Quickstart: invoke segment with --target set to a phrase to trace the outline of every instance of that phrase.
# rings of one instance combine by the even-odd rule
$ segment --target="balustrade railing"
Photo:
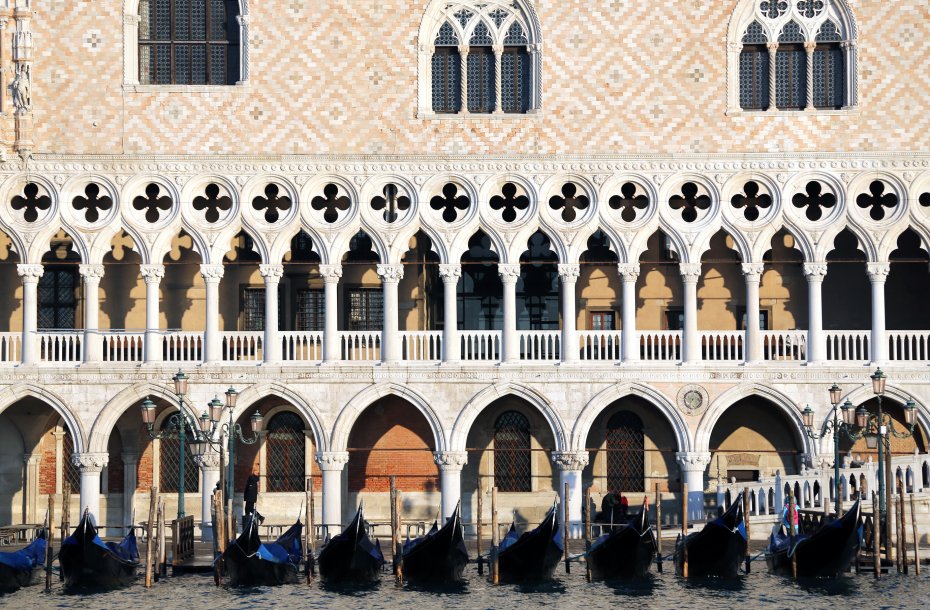
[[[700,331],[703,359],[707,361],[743,361],[744,357],[743,346],[743,331]]]
[[[442,348],[441,343],[442,335],[441,331],[406,331],[400,333],[402,344],[402,359],[406,361],[438,362],[442,357]]]
[[[104,362],[142,362],[144,358],[144,344],[145,336],[144,332],[108,330],[110,331],[101,331],[103,345],[102,349]]]
[[[618,362],[622,359],[622,331],[577,331],[580,345],[580,360]]]
[[[898,361],[926,361],[930,360],[930,331],[888,331],[888,356],[889,360]]]
[[[826,335],[827,349],[827,360],[832,361],[859,362],[865,363],[870,361],[870,331],[827,331]]]
[[[76,363],[82,360],[83,331],[56,331],[52,332],[42,332],[38,333],[39,351],[39,359],[44,362],[63,363]]]
[[[263,339],[264,333],[260,331],[225,331],[221,333],[222,360],[226,362],[259,362],[263,360]]]
[[[501,357],[501,331],[465,330],[460,331],[461,359],[467,361],[500,362]]]
[[[168,362],[202,362],[203,358],[203,334],[199,332],[181,331],[168,331],[162,335],[163,359]]]
[[[645,361],[656,361],[681,362],[681,355],[682,331],[639,331],[640,341],[641,359]]]
[[[807,360],[807,331],[800,330],[790,331],[779,330],[771,331],[761,331],[763,359],[767,361],[795,361],[802,362]]]
[[[310,362],[321,361],[323,357],[323,333],[318,331],[281,331],[280,336],[282,344],[282,360],[287,361],[306,361]]]
[[[381,359],[381,331],[339,331],[342,359],[348,361],[377,361]]]
[[[520,342],[520,348],[521,360],[540,361],[560,360],[561,338],[561,331],[555,330],[532,330],[530,331],[518,331]]]
[[[0,362],[17,363],[21,362],[22,332],[5,332],[0,334]]]

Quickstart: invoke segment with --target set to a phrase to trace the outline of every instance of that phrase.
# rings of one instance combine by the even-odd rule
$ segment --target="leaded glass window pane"
[[[491,46],[493,42],[488,29],[484,22],[479,22],[473,31],[469,44],[475,46]]]
[[[191,40],[205,40],[207,29],[207,0],[193,0],[191,8],[190,22],[191,24]]]
[[[241,310],[242,324],[241,331],[260,331],[264,330],[265,308],[264,288],[249,287],[243,289],[242,296]]]
[[[527,112],[529,105],[529,56],[525,49],[520,47],[505,47],[501,60],[501,66],[502,108],[505,113],[518,113]]]
[[[139,39],[151,39],[151,25],[152,21],[151,8],[151,0],[140,0],[139,11],[140,18],[139,29]]]
[[[493,111],[495,102],[494,83],[494,67],[495,59],[491,47],[470,47],[467,59],[468,71],[468,111],[474,113],[489,113]]]
[[[56,268],[46,265],[46,269],[38,284],[38,325],[40,329],[75,329],[75,313],[77,305],[76,290],[78,280],[76,272],[72,265],[67,268]]]
[[[768,42],[767,37],[762,26],[758,22],[754,21],[747,29],[743,37],[742,42],[745,44],[765,44]]]
[[[372,331],[381,330],[383,321],[383,291],[378,288],[352,288],[349,293],[348,331]]]
[[[154,17],[156,40],[171,40],[171,0],[154,0]]]
[[[298,290],[297,296],[296,311],[296,330],[301,331],[322,331],[324,326],[325,312],[325,296],[323,290],[315,289]]]
[[[841,42],[841,37],[838,28],[832,21],[827,21],[822,25],[816,38],[816,42]]]
[[[304,491],[305,465],[305,438],[303,422],[298,415],[290,412],[282,412],[272,418],[267,427],[266,446],[268,463],[267,470],[268,492],[295,492]]]
[[[645,450],[643,422],[636,414],[628,411],[620,411],[612,416],[607,423],[606,445],[607,457],[606,461],[608,489],[614,491],[644,492],[644,477],[645,467],[644,456]]]
[[[800,27],[798,23],[793,20],[786,24],[779,35],[778,42],[781,43],[803,43],[805,39]]]
[[[766,47],[758,45],[745,45],[740,55],[739,72],[740,107],[745,110],[763,110],[768,108],[769,98],[769,55]]]
[[[223,40],[227,38],[226,25],[226,12],[224,0],[211,0],[211,4],[210,9],[211,13],[210,28],[210,40]]]
[[[207,70],[206,53],[207,47],[204,45],[191,45],[191,82],[194,84],[206,84],[207,80]]]
[[[69,486],[73,493],[78,493],[80,489],[80,469],[72,462],[72,456],[74,453],[74,445],[72,436],[70,431],[66,430],[62,439],[62,458],[63,462],[62,466],[63,480],[62,479],[63,489],[65,484]]]
[[[161,429],[163,435],[159,442],[159,491],[166,493],[178,493],[180,484],[180,440],[178,432],[167,417],[162,424]],[[199,481],[199,468],[194,460],[189,442],[185,442],[185,493],[198,493]],[[193,431],[188,427],[186,431],[186,440],[193,438]]]
[[[532,490],[531,471],[531,449],[529,423],[526,417],[517,411],[507,411],[500,415],[495,423],[494,442],[494,481],[499,490],[503,492],[528,492]]]
[[[180,84],[191,84],[190,70],[191,70],[190,46],[184,45],[179,45],[175,47],[175,83]]]
[[[504,45],[524,45],[528,44],[528,40],[522,27],[518,22],[514,22],[510,26],[504,41]]]
[[[842,49],[836,44],[825,44],[819,43],[813,53],[813,103],[816,108],[839,108],[843,107],[845,78],[844,60]]]
[[[447,22],[442,25],[434,42],[434,46],[459,46],[459,41],[451,24]]]
[[[190,14],[191,12],[190,0],[175,0],[175,33],[174,38],[177,40],[191,40]]]
[[[226,57],[228,46],[210,46],[210,82],[221,82],[225,79],[227,71]]]
[[[457,47],[436,47],[432,59],[432,108],[435,113],[457,113],[461,107],[461,61]]]
[[[796,45],[780,45],[776,55],[776,105],[778,109],[803,109],[806,104],[806,52],[802,46]]]

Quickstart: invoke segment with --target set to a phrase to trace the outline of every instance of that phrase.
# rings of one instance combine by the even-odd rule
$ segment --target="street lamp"
[[[849,409],[845,403],[842,408],[844,416],[843,420],[839,420],[839,403],[842,397],[842,389],[834,382],[828,390],[833,416],[832,421],[827,423],[827,427],[823,433],[818,434],[813,431],[814,413],[808,404],[802,412],[803,422],[808,436],[816,440],[822,438],[828,431],[832,433],[834,442],[834,511],[838,518],[840,511],[840,493],[839,438],[840,429],[845,429],[845,420]]]

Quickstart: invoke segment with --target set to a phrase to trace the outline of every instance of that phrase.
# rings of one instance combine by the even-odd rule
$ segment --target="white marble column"
[[[44,513],[39,507],[40,464],[42,457],[42,453],[27,453],[23,454],[23,458],[25,470],[25,478],[23,482],[23,491],[25,502],[25,514],[23,515],[25,523],[36,523],[41,522],[39,515]]]
[[[704,473],[711,460],[711,454],[703,452],[677,452],[676,456],[680,469],[682,482],[686,483],[688,488],[688,506],[689,520],[699,520],[704,518],[704,494],[705,488]]]
[[[502,101],[502,57],[504,49],[503,45],[493,45],[492,49],[495,59],[495,103],[493,113],[496,114],[503,114]]]
[[[621,294],[622,358],[623,362],[634,362],[639,360],[640,354],[636,318],[636,284],[640,269],[639,263],[619,263],[618,272],[621,278]]]
[[[577,280],[580,274],[580,264],[558,264],[558,271],[561,282],[562,312],[561,355],[561,361],[565,363],[577,361],[579,357],[579,346],[576,329],[576,288]]]
[[[467,463],[467,452],[434,452],[434,459],[440,470],[441,510],[442,522],[449,518],[454,511],[461,497],[461,471]]]
[[[37,285],[44,272],[44,267],[40,264],[17,264],[17,271],[23,282],[23,312],[21,361],[23,365],[35,365],[39,357],[38,350],[37,321],[38,313]]]
[[[201,470],[201,538],[204,542],[213,540],[212,515],[212,495],[220,479],[220,469],[221,465],[219,452],[211,449],[201,456],[195,457],[194,460]]]
[[[443,362],[450,363],[459,361],[461,357],[461,352],[458,328],[458,312],[457,285],[461,275],[461,264],[439,264],[439,273],[443,283],[444,297],[444,318],[442,342],[442,354]]]
[[[762,358],[762,337],[759,324],[760,312],[759,294],[761,278],[764,268],[764,263],[743,263],[742,267],[746,288],[746,316],[744,350],[744,359],[747,364],[760,362]]]
[[[683,286],[683,310],[684,326],[682,336],[682,363],[697,363],[701,361],[701,348],[697,325],[697,284],[701,275],[701,263],[681,263],[679,267]]]
[[[348,452],[317,452],[316,459],[322,474],[322,488],[323,506],[322,513],[323,537],[336,535],[341,532],[342,520],[342,474],[349,458]]]
[[[803,271],[808,283],[809,296],[808,309],[808,326],[807,355],[808,363],[818,363],[826,360],[826,340],[823,329],[822,285],[828,270],[827,262],[803,263]]]
[[[463,115],[469,114],[468,105],[468,63],[469,45],[465,44],[460,44],[458,48],[460,56],[460,91],[461,105],[458,114]]]
[[[165,274],[165,266],[160,264],[148,264],[140,266],[140,274],[144,280],[146,288],[145,319],[146,319],[145,340],[144,344],[145,350],[144,357],[146,363],[160,362],[163,358],[163,339],[159,331],[160,327],[159,314],[160,292],[160,284]]]
[[[886,330],[885,297],[885,284],[890,271],[890,262],[867,263],[867,272],[871,285],[871,328],[870,351],[872,364],[882,364],[887,361],[888,345]]]
[[[106,516],[100,514],[100,494],[101,472],[108,463],[109,453],[86,453],[73,453],[71,457],[73,464],[79,468],[80,474],[80,515],[86,508],[93,515],[99,527],[106,523]]]
[[[338,331],[338,284],[342,274],[342,265],[320,264],[319,270],[324,282],[324,313],[325,317],[323,339],[323,362],[328,363],[338,362],[341,358],[341,354]]]
[[[777,87],[776,74],[777,54],[778,42],[770,42],[766,44],[768,52],[769,60],[769,104],[767,111],[773,112],[777,111],[776,96]]]
[[[204,363],[213,363],[221,360],[221,338],[219,324],[219,286],[224,274],[224,268],[222,264],[201,264],[200,271],[205,283],[206,294],[205,307],[204,352]]]
[[[282,264],[261,264],[259,268],[265,283],[265,312],[263,346],[263,360],[265,364],[281,362],[281,345],[278,314],[279,309],[278,288],[284,269]]]
[[[133,524],[133,513],[135,494],[138,483],[137,475],[138,457],[137,453],[124,451],[121,455],[123,466],[123,524],[129,526]]]
[[[398,285],[404,274],[403,265],[397,264],[378,264],[377,273],[382,280],[383,290],[383,320],[381,350],[381,359],[384,363],[401,361],[401,337],[398,329],[399,319],[398,296]]]
[[[559,486],[558,491],[560,498],[559,520],[561,524],[563,517],[562,507],[568,506],[569,536],[578,538],[582,532],[582,510],[583,502],[582,475],[584,468],[588,465],[589,455],[587,451],[564,451],[552,453],[552,461],[560,471]],[[565,487],[567,483],[569,490],[569,497],[565,498]]]
[[[520,355],[519,336],[516,329],[516,285],[520,275],[520,264],[498,264],[498,272],[501,278],[503,285],[502,303],[503,307],[503,321],[501,355],[502,362],[514,362],[519,361]]]
[[[815,109],[813,97],[814,87],[813,88],[814,72],[813,68],[814,56],[814,52],[816,45],[816,41],[805,41],[804,46],[806,57],[806,85],[805,96],[806,102],[804,110],[809,111],[814,111]]]
[[[102,347],[102,337],[99,332],[99,285],[105,271],[103,264],[80,264],[79,273],[83,279],[84,293],[84,320],[83,343],[83,362],[87,363],[94,362],[101,362],[103,358]]]

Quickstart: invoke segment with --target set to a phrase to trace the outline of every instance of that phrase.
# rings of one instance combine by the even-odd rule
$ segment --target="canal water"
[[[79,595],[64,595],[57,580],[52,593],[46,594],[41,585],[23,589],[14,594],[0,597],[0,607],[23,609],[52,608],[81,608],[127,610],[157,609],[164,610],[287,608],[349,608],[356,609],[401,608],[405,610],[424,610],[432,608],[484,609],[489,608],[530,610],[537,607],[568,609],[627,608],[698,608],[702,610],[740,608],[755,610],[767,608],[831,609],[855,608],[859,610],[882,608],[927,609],[930,605],[930,565],[919,577],[891,574],[877,581],[870,575],[851,575],[835,581],[796,582],[768,574],[760,561],[753,573],[732,581],[686,581],[671,574],[653,574],[646,581],[622,583],[586,583],[581,569],[569,575],[558,573],[555,582],[539,586],[492,586],[472,569],[466,573],[469,581],[457,588],[434,590],[394,586],[392,574],[385,572],[381,584],[364,589],[333,589],[319,583],[248,589],[216,588],[210,575],[189,575],[163,579],[148,591],[140,583],[118,591]]]

